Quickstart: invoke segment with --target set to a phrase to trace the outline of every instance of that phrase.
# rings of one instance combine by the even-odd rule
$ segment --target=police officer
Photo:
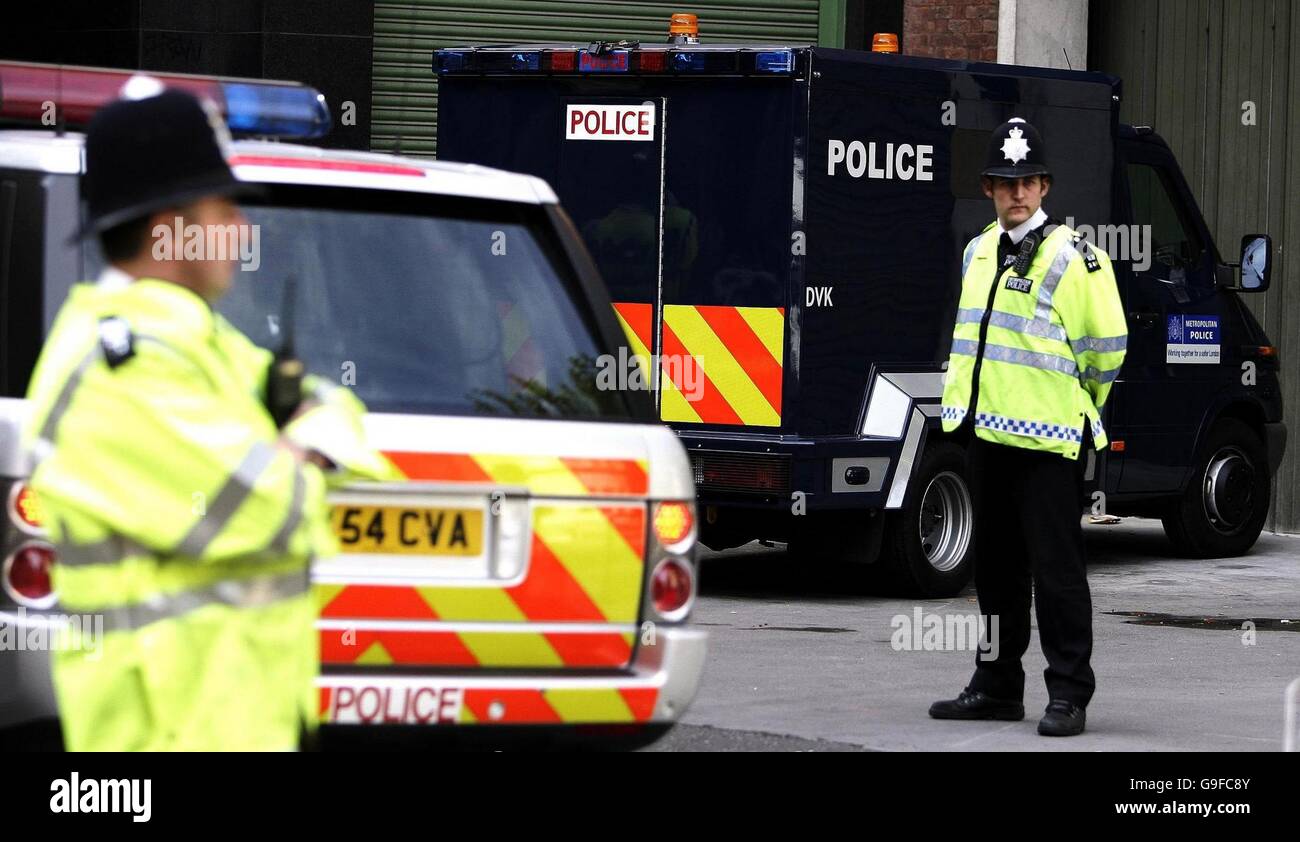
[[[1043,141],[1033,125],[1014,117],[994,131],[982,180],[983,192],[993,200],[997,219],[967,245],[963,254],[962,287],[942,401],[943,429],[969,435],[968,462],[976,524],[975,586],[989,636],[977,657],[975,673],[958,698],[934,703],[929,715],[943,719],[1023,720],[1024,671],[1020,663],[1030,638],[1031,581],[1042,648],[1048,665],[1044,674],[1050,701],[1037,729],[1041,735],[1066,736],[1083,732],[1095,681],[1091,664],[1091,609],[1081,528],[1084,468],[1089,449],[1107,444],[1099,413],[1122,362],[1126,345],[1126,322],[1108,255],[1089,246],[1076,232],[1050,219],[1040,205],[1053,184]]]
[[[247,223],[232,197],[243,188],[226,164],[224,124],[211,105],[155,84],[143,98],[120,100],[101,109],[88,127],[82,188],[89,214],[83,235],[97,235],[109,265],[98,283],[75,285],[51,329],[27,394],[33,408],[25,438],[35,465],[30,484],[42,500],[50,535],[60,554],[53,578],[63,611],[103,616],[103,635],[96,645],[56,649],[51,660],[65,743],[70,750],[289,749],[297,745],[303,725],[315,722],[313,678],[318,664],[308,572],[310,558],[333,549],[325,498],[327,477],[392,476],[392,467],[361,440],[361,404],[347,392],[308,379],[292,421],[279,430],[264,400],[270,358],[211,308],[230,285],[235,265],[207,239],[196,243],[163,242],[194,225],[204,232]]]

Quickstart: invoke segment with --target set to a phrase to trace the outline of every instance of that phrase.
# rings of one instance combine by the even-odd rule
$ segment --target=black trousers
[[[1090,663],[1092,647],[1092,612],[1081,526],[1083,470],[1087,457],[1086,448],[1074,462],[1055,454],[986,442],[972,435],[967,462],[975,512],[976,540],[974,577],[980,609],[991,636],[993,615],[997,616],[996,658],[989,660],[989,654],[977,653],[975,674],[969,686],[996,698],[1022,700],[1025,677],[1021,661],[1030,641],[1031,581],[1042,649],[1048,664],[1044,674],[1049,697],[1086,706],[1094,693],[1095,679]]]

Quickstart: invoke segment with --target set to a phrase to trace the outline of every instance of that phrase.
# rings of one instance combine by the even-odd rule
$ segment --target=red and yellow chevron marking
[[[322,663],[345,663],[499,667],[611,667],[624,665],[632,658],[633,632],[603,631],[591,632],[529,631],[530,622],[635,624],[639,616],[645,545],[645,511],[643,506],[556,505],[537,505],[533,511],[531,552],[525,578],[512,586],[421,587],[378,585],[317,585],[315,589],[322,619],[366,620],[370,619],[518,623],[518,631],[418,631],[321,629],[320,634]]]
[[[781,420],[783,364],[784,308],[666,305],[663,311],[661,375],[661,418],[666,421],[753,426],[780,426]],[[687,371],[683,359],[693,358],[695,371]]]
[[[628,339],[631,351],[637,360],[648,385],[650,383],[651,365],[651,350],[654,346],[653,335],[653,324],[654,320],[653,305],[648,303],[635,303],[619,302],[613,304],[617,317],[624,332]]]
[[[644,496],[648,490],[648,465],[647,460],[541,456],[509,454],[471,454],[386,451],[385,454],[408,479],[522,486],[537,494],[551,496]]]
[[[655,687],[584,687],[570,688],[473,688],[460,691],[455,724],[511,725],[520,724],[591,724],[648,722],[652,717],[659,692]],[[319,715],[322,721],[330,721],[333,700],[339,688],[324,686],[318,688]],[[402,702],[394,704],[387,700],[371,707],[373,722],[384,722],[384,717],[403,710]]]

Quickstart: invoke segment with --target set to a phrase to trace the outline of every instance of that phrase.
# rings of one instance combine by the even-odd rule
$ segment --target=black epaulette
[[[1100,270],[1100,262],[1090,245],[1082,235],[1076,232],[1071,239],[1072,246],[1080,253],[1084,260],[1086,269],[1090,273]]]
[[[100,343],[105,359],[110,369],[115,369],[134,356],[134,337],[129,325],[125,319],[119,316],[108,316],[100,320],[98,330]]]

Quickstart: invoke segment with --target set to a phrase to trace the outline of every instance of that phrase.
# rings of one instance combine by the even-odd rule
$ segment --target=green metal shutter
[[[436,149],[437,80],[431,68],[433,50],[447,46],[494,43],[561,42],[585,43],[595,40],[634,39],[657,42],[666,40],[669,16],[674,12],[691,12],[699,17],[702,42],[774,42],[817,43],[819,38],[819,8],[828,7],[827,17],[838,14],[841,3],[822,0],[709,0],[702,2],[651,3],[632,0],[401,0],[375,3],[372,97],[371,147],[376,150],[431,156]]]
[[[1272,234],[1274,247],[1271,287],[1264,295],[1241,295],[1279,349],[1284,418],[1290,430],[1296,430],[1300,403],[1300,367],[1294,363],[1300,351],[1295,325],[1300,319],[1300,298],[1293,293],[1300,281],[1300,262],[1292,255],[1300,230],[1300,132],[1300,5],[1284,0],[1197,0],[1093,0],[1089,13],[1089,68],[1119,75],[1124,79],[1123,122],[1152,125],[1171,145],[1225,261],[1237,261],[1240,236],[1258,231]],[[1265,528],[1281,532],[1300,532],[1300,449],[1291,444],[1273,481],[1273,509]],[[1249,102],[1254,120],[1244,119]]]

